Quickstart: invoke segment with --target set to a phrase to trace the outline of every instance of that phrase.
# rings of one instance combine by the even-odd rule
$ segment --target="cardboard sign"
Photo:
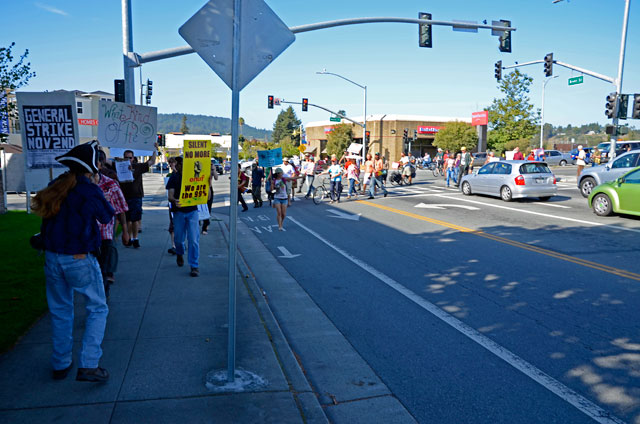
[[[153,107],[144,106],[101,100],[99,104],[98,127],[98,139],[101,145],[110,148],[114,147],[135,150],[154,150],[154,144],[157,140],[157,109]]]
[[[275,166],[279,165],[283,163],[282,158],[282,148],[277,148],[275,149],[258,151],[258,161],[261,166],[266,168]]]
[[[22,125],[22,134],[23,150],[26,154],[25,167],[29,169],[58,168],[66,168],[58,162],[54,158],[65,153],[78,144],[78,130],[75,103],[75,94],[71,92],[52,92],[40,93],[16,92],[19,111],[19,118]]]
[[[209,183],[211,172],[211,140],[185,140],[183,149],[184,155],[182,169],[182,179],[180,191],[180,203],[181,207],[194,206],[207,203],[209,191]]]

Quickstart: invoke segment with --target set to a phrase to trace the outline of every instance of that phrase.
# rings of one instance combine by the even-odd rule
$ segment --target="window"
[[[82,114],[83,112],[83,103],[81,101],[77,101],[77,112],[78,114]]]
[[[560,152],[553,150],[547,152],[549,156],[560,156]]]
[[[634,166],[637,162],[640,155],[640,153],[636,153],[632,154],[628,154],[615,160],[612,165],[611,168],[629,168]]]
[[[520,166],[520,174],[534,174],[551,173],[546,163],[527,163]]]
[[[626,176],[624,180],[625,183],[634,184],[640,184],[640,169],[637,169]]]
[[[479,170],[478,174],[480,175],[484,175],[492,173],[492,171],[495,166],[496,162],[492,162],[484,166]]]
[[[512,166],[509,164],[498,162],[496,162],[493,172],[492,171],[493,174],[508,175],[510,174],[512,170]]]

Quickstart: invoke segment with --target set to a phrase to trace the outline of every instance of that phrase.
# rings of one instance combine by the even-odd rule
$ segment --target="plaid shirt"
[[[100,173],[100,179],[98,185],[102,190],[106,199],[113,207],[116,215],[127,211],[128,207],[126,201],[119,185],[116,181]],[[102,240],[113,240],[115,221],[115,215],[108,224],[104,224],[98,223]]]

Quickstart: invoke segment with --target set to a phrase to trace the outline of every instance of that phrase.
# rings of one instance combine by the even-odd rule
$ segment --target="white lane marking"
[[[287,218],[341,255],[388,286],[464,335],[498,357],[565,401],[569,403],[594,420],[600,423],[609,423],[624,424],[624,422],[615,417],[608,412],[577,393],[518,356],[441,309],[381,272],[333,244],[314,231],[300,223],[295,218],[289,217]]]
[[[480,208],[465,205],[449,204],[430,204],[420,203],[414,206],[415,207],[419,208],[434,209],[458,208],[460,208],[470,210],[480,210]]]
[[[423,191],[414,188],[414,189],[402,187],[397,187],[393,189],[394,192],[399,193],[419,194],[423,193]]]
[[[328,212],[330,212],[334,214],[335,215],[329,215],[330,217],[335,218],[345,219],[355,221],[359,221],[359,219],[361,215],[360,213],[356,214],[352,214],[336,209],[329,209]]]
[[[551,203],[543,202],[533,202],[534,204],[538,204],[546,206],[559,208],[563,208],[567,209],[572,207],[569,206],[561,205]]]
[[[453,199],[470,203],[493,207],[503,209],[529,214],[535,215],[561,220],[573,222],[589,226],[596,226],[638,233],[640,233],[640,229],[629,228],[601,223],[565,217],[553,215],[551,215],[544,213],[509,207],[505,206],[481,202],[468,199],[461,197],[454,197]],[[438,195],[439,197],[448,198],[448,195]]]
[[[277,257],[284,258],[294,258],[300,256],[300,254],[293,254],[288,251],[284,246],[278,246],[277,248],[280,250],[283,255]]]

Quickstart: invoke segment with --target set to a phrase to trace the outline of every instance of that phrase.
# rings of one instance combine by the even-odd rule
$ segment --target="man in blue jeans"
[[[178,266],[182,267],[184,265],[185,241],[185,237],[188,241],[188,262],[191,268],[190,276],[195,277],[199,276],[199,267],[198,263],[199,255],[199,217],[197,206],[190,206],[182,207],[179,202],[181,185],[183,157],[176,157],[176,172],[172,175],[167,183],[166,188],[168,191],[168,199],[171,205],[171,211],[173,214],[174,232],[175,248],[177,257],[176,261]]]

